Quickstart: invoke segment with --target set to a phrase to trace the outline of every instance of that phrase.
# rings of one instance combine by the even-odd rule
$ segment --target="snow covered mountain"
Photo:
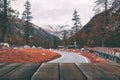
[[[39,27],[43,28],[45,31],[46,31],[53,35],[54,35],[58,37],[62,40],[64,35],[66,34],[66,38],[69,38],[70,37],[72,33],[71,26],[67,25],[59,25],[55,26],[47,25],[43,25]]]

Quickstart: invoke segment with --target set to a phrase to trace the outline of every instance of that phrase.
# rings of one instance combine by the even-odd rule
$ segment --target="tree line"
[[[19,13],[18,11],[13,9],[11,6],[11,1],[15,1],[13,0],[0,0],[0,26],[2,31],[1,32],[1,37],[0,41],[2,42],[6,42],[7,40],[7,34],[9,34],[9,25],[13,23],[14,22],[16,21],[14,21],[17,17],[18,19]],[[25,32],[25,36],[26,44],[30,43],[28,42],[29,40],[29,35],[30,37],[29,32],[30,34],[29,30],[30,32],[29,26],[31,26],[30,21],[32,20],[31,11],[30,13],[31,6],[30,2],[27,0],[24,6],[25,6],[25,11],[24,9],[22,19],[25,21],[24,24],[26,27]]]
[[[19,12],[18,11],[13,9],[11,6],[11,1],[16,1],[14,0],[0,0],[0,30],[1,28],[0,37],[1,35],[0,40],[0,42],[5,42],[7,41],[7,37],[6,36],[10,33],[9,31],[10,29],[9,25],[15,22],[15,18],[18,18],[19,14]],[[95,15],[99,14],[100,12],[104,11],[104,15],[103,15],[104,17],[103,26],[101,26],[100,31],[101,31],[100,33],[102,37],[101,38],[102,46],[106,46],[104,45],[105,43],[105,37],[106,37],[105,35],[107,34],[106,29],[108,25],[109,22],[108,17],[108,10],[112,8],[111,7],[115,1],[118,1],[116,0],[94,0],[96,5],[95,6],[93,10],[95,11]],[[25,11],[24,9],[22,16],[23,14],[22,18],[24,21],[24,25],[22,26],[25,26],[24,33],[24,35],[25,43],[28,44],[30,43],[30,36],[31,38],[30,33],[31,29],[30,29],[32,25],[31,25],[30,21],[31,21],[33,17],[30,15],[32,14],[30,10],[31,10],[31,5],[29,1],[27,0],[25,3],[24,8],[25,6]],[[80,15],[78,14],[77,10],[74,10],[73,15],[72,22],[73,20],[73,25],[72,29],[76,32],[72,32],[71,35],[77,34],[75,35],[78,35],[74,38],[74,42],[78,45],[81,45],[81,42],[79,41],[82,41],[81,38],[78,38],[81,36],[80,31],[83,27],[82,27],[80,19]],[[118,17],[116,30],[119,32],[120,28],[120,8],[119,8],[111,15],[116,15]],[[68,42],[66,38],[66,32],[64,32],[64,40],[63,38],[64,45],[67,45]],[[56,44],[55,40],[53,43]]]

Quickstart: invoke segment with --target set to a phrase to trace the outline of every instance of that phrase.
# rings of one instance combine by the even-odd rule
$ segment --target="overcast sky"
[[[94,0],[29,0],[31,4],[31,10],[33,18],[32,22],[37,25],[38,25],[38,26],[47,24],[52,25],[63,25],[68,24],[66,25],[70,25],[74,24],[72,22],[73,12],[75,8],[77,10],[79,15],[80,15],[82,25],[85,25],[93,16],[94,15],[92,10],[94,5],[94,1],[93,3]],[[17,1],[13,1],[12,4],[13,8],[19,11],[20,13],[21,15],[24,10],[24,5],[26,1],[27,0],[15,0]]]

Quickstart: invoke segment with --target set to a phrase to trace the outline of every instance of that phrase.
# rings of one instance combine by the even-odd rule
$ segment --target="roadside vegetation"
[[[44,62],[57,58],[61,56],[62,55],[49,51],[51,50],[41,49],[37,49],[33,48],[35,49],[29,48],[21,48],[17,49],[8,48],[4,49],[0,49],[0,63],[5,63],[3,62],[8,63],[39,63]]]

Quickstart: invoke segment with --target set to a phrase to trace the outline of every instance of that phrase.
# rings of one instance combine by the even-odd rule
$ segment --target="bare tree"
[[[95,5],[93,9],[94,12],[95,10],[95,14],[97,14],[103,11],[105,11],[105,7],[106,9],[110,9],[112,5],[115,0],[94,0]]]
[[[115,2],[113,4],[113,8],[114,8],[112,12],[112,14],[116,16],[117,18],[118,16],[118,18],[115,25],[115,30],[119,32],[120,32],[120,0],[115,0]]]

